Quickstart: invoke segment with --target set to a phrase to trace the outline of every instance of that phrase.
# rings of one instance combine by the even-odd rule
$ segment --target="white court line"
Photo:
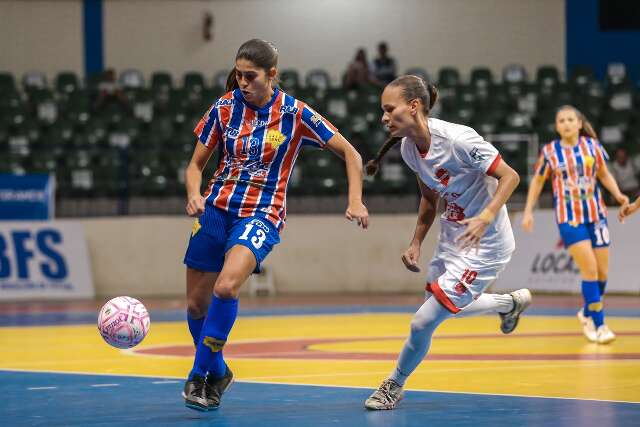
[[[50,387],[29,387],[26,389],[31,390],[43,390],[56,389],[59,387],[48,386]]]
[[[493,396],[511,397],[532,398],[561,400],[586,401],[614,403],[620,403],[640,405],[640,402],[629,401],[586,398],[547,396],[512,394],[475,392],[415,389],[404,389],[408,391],[426,393],[466,394],[470,395]],[[90,372],[37,371],[22,369],[11,369],[1,368],[0,372],[28,372],[39,373],[62,374],[80,375],[125,377],[132,378],[157,378],[158,376],[147,375],[117,374],[110,374]],[[363,389],[372,390],[375,388],[362,386],[331,385],[308,383],[294,383],[252,380],[243,379],[235,381],[239,383],[302,386],[333,388]],[[175,377],[181,379],[183,377]]]
[[[97,387],[95,388],[102,387],[116,387],[120,385],[118,384],[112,383],[109,383],[105,384],[92,384],[91,387]]]

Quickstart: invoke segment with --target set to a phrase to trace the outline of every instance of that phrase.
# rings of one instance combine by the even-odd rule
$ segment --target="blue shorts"
[[[567,223],[559,224],[559,229],[565,248],[566,248],[578,242],[586,240],[591,241],[592,247],[597,248],[608,247],[610,243],[610,238],[607,220],[606,218],[597,222],[593,222],[574,225]]]
[[[279,243],[280,239],[278,231],[271,222],[261,217],[239,217],[207,204],[203,215],[196,219],[194,223],[184,261],[187,266],[198,270],[212,272],[221,272],[226,254],[234,245],[242,245],[251,250],[256,259],[256,266],[255,273],[260,273],[260,265],[275,245]]]

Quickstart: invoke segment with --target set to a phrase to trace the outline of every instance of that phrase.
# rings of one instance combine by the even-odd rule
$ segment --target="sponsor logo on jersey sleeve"
[[[487,159],[487,156],[483,154],[481,154],[479,149],[478,147],[474,147],[469,153],[469,154],[474,160],[479,162]]]

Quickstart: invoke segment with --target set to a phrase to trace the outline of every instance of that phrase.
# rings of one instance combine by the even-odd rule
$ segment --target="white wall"
[[[82,74],[84,69],[82,29],[82,2],[78,0],[39,1],[35,0],[0,0],[0,71],[11,71],[19,77],[25,72],[32,70],[39,70],[45,72],[51,80],[58,71],[69,70]]]
[[[162,69],[169,70],[177,77],[189,70],[199,70],[209,75],[232,66],[236,50],[243,41],[253,37],[260,37],[274,41],[279,46],[282,68],[296,68],[305,72],[310,68],[324,67],[337,79],[359,46],[366,47],[371,57],[379,40],[388,40],[391,53],[397,60],[401,70],[414,66],[423,66],[433,74],[443,65],[454,65],[466,72],[475,65],[487,65],[497,73],[509,62],[523,63],[532,74],[539,64],[553,64],[564,70],[565,46],[564,0],[184,0],[105,0],[104,20],[105,64],[119,69],[135,67],[147,73]],[[82,63],[81,0],[30,1],[0,0],[0,67],[20,74],[31,67],[51,72],[66,68],[79,70]],[[211,11],[215,17],[214,40],[207,43],[201,38],[201,22],[205,11]]]
[[[264,264],[274,272],[277,291],[293,293],[353,292],[422,292],[424,284],[424,274],[409,273],[404,268],[399,258],[413,234],[416,219],[414,215],[374,215],[369,231],[362,231],[339,215],[314,216],[293,214],[287,221],[287,225],[282,235],[282,242],[274,248]],[[124,294],[146,296],[179,295],[185,292],[185,268],[182,262],[193,220],[181,217],[127,217],[83,220],[97,294],[106,296]],[[422,263],[427,264],[433,250],[439,227],[435,224],[423,246]]]

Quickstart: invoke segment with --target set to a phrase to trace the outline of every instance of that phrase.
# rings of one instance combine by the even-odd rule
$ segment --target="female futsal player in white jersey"
[[[444,199],[445,209],[440,221],[441,231],[437,248],[427,270],[426,287],[426,299],[411,321],[410,335],[405,343],[393,372],[365,402],[365,407],[372,410],[393,409],[402,398],[404,382],[423,359],[428,351],[433,333],[440,323],[453,316],[499,313],[502,320],[501,329],[504,334],[515,330],[520,315],[531,302],[530,290],[522,289],[506,295],[482,294],[508,263],[515,246],[512,231],[505,204],[519,182],[519,175],[500,156],[497,150],[471,128],[428,117],[437,97],[437,89],[417,76],[404,75],[389,83],[382,94],[383,121],[391,135],[378,154],[367,166],[367,174],[375,174],[382,158],[392,145],[401,142],[402,158],[417,176],[421,193],[417,222],[413,238],[401,258],[407,269],[419,273],[420,246],[434,220],[439,199]]]

